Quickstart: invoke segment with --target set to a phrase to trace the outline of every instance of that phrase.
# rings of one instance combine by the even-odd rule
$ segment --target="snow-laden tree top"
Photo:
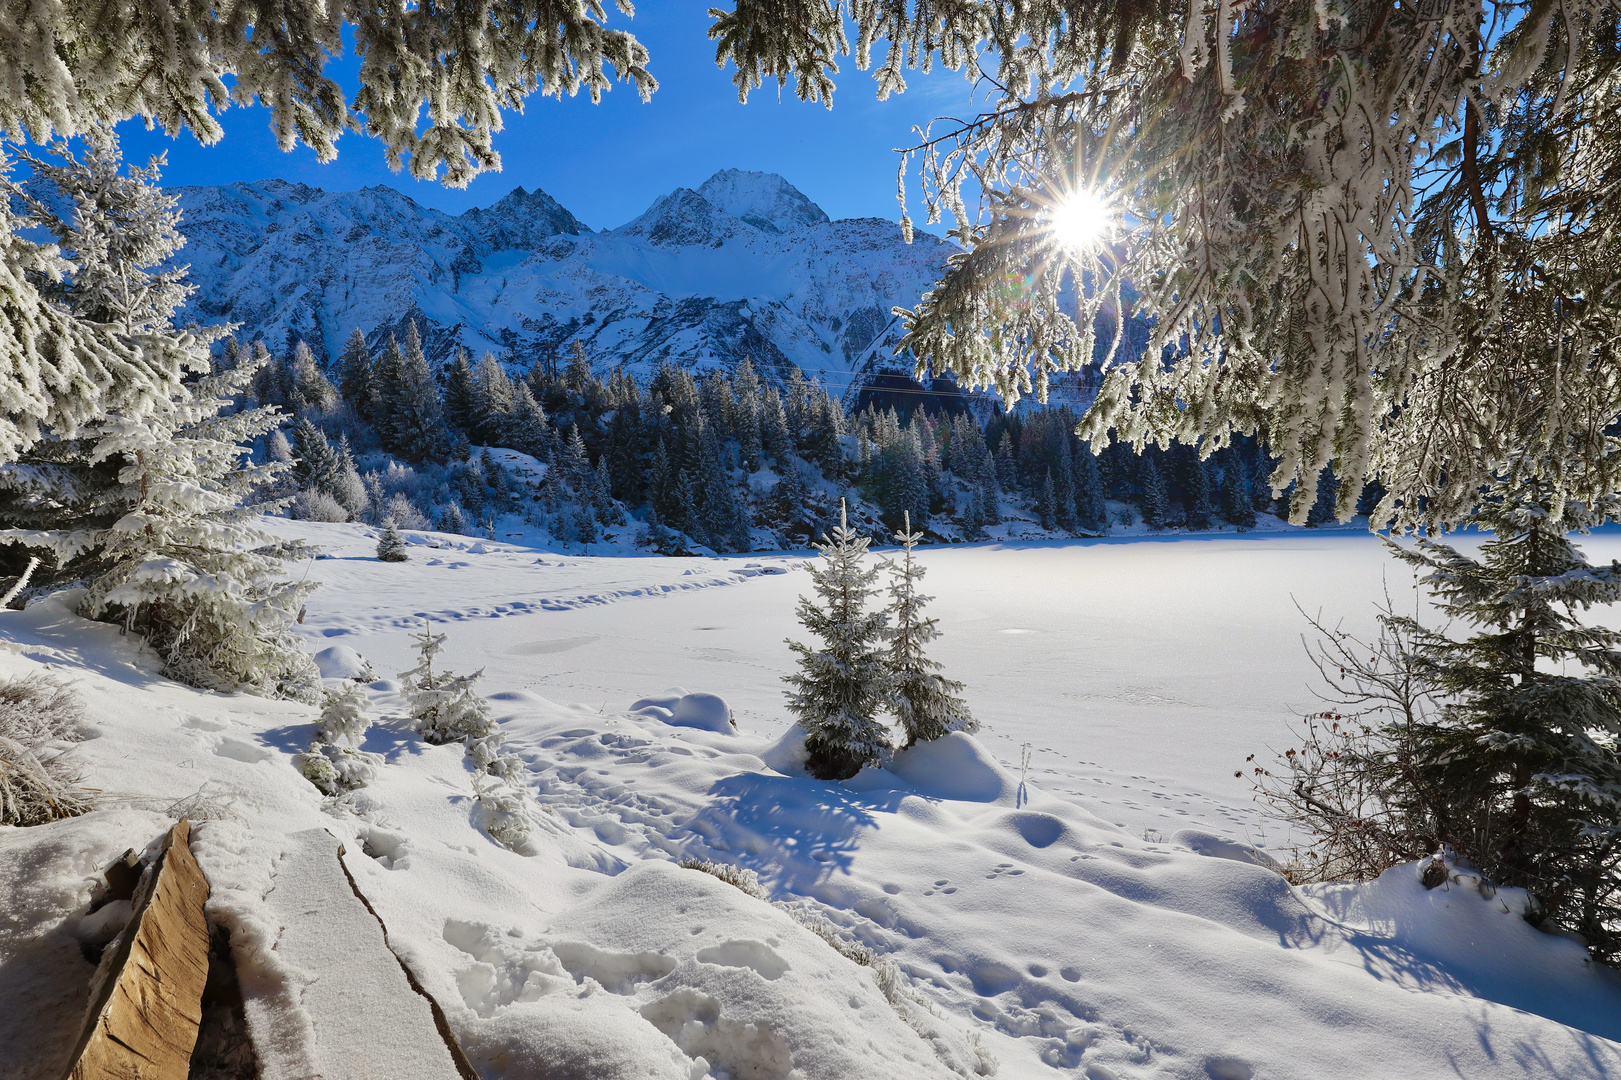
[[[908,320],[906,342],[921,362],[1013,396],[1043,389],[1046,372],[1097,363],[1111,372],[1083,428],[1101,447],[1108,437],[1221,445],[1232,431],[1263,431],[1281,459],[1274,486],[1297,481],[1296,510],[1311,506],[1320,469],[1331,462],[1341,478],[1341,513],[1349,513],[1365,476],[1390,489],[1379,516],[1402,523],[1454,521],[1470,512],[1485,484],[1516,461],[1549,461],[1564,494],[1585,499],[1616,487],[1615,446],[1600,433],[1618,412],[1617,219],[1621,179],[1621,7],[1613,0],[1138,0],[994,2],[970,0],[739,0],[712,25],[720,59],[736,61],[738,92],[794,76],[801,98],[827,100],[840,55],[874,67],[880,96],[903,88],[906,67],[963,69],[985,95],[979,116],[935,121],[915,147],[929,220],[949,212],[967,249]],[[1152,324],[1150,340],[1128,344],[1118,332],[1131,312]],[[985,193],[977,212],[965,200],[965,186]]]
[[[490,136],[502,126],[501,109],[519,107],[532,92],[555,97],[585,91],[596,101],[616,77],[633,83],[645,99],[655,88],[643,46],[627,31],[607,28],[604,6],[596,0],[454,0],[440,3],[362,3],[357,0],[177,0],[171,3],[124,3],[107,0],[0,0],[0,130],[13,137],[25,134],[37,142],[142,115],[174,134],[187,127],[206,143],[223,134],[211,112],[257,99],[270,108],[278,144],[286,150],[303,141],[325,162],[336,155],[336,138],[348,128],[382,138],[392,168],[408,157],[412,176],[463,185],[479,172],[500,167]],[[359,89],[351,101],[324,69],[328,60],[344,51],[342,36],[347,25],[360,60]],[[631,15],[629,0],[618,0],[618,10]]]
[[[1340,474],[1342,514],[1370,476],[1390,491],[1378,516],[1404,524],[1466,517],[1489,481],[1519,462],[1547,462],[1562,496],[1588,499],[1621,484],[1621,455],[1604,431],[1621,410],[1621,289],[1615,288],[1621,232],[1621,2],[1613,0],[736,0],[711,12],[717,62],[735,64],[738,92],[793,79],[801,99],[830,101],[841,56],[873,69],[880,98],[905,88],[905,70],[945,65],[977,81],[984,112],[922,129],[916,153],[929,220],[949,212],[967,250],[907,320],[905,343],[921,363],[1015,396],[1044,389],[1046,373],[1096,363],[1110,371],[1084,427],[1099,448],[1107,438],[1194,442],[1214,450],[1235,431],[1262,431],[1280,459],[1275,488],[1297,481],[1295,508],[1304,515],[1324,465]],[[368,6],[357,0],[149,4],[80,0],[0,0],[0,133],[40,139],[135,115],[212,140],[221,133],[209,110],[260,99],[284,147],[302,140],[328,159],[345,128],[381,137],[391,164],[456,185],[500,164],[490,137],[528,94],[602,93],[616,77],[651,93],[646,51],[593,0],[470,0]],[[349,26],[362,64],[352,101],[324,70]],[[1147,317],[1148,341],[1124,342],[1128,313]],[[14,272],[35,253],[12,254],[0,270]],[[67,332],[24,326],[53,344]],[[974,212],[964,187],[984,193]]]

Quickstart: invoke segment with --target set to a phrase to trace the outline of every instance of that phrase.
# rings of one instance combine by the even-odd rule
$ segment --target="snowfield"
[[[432,1075],[408,1043],[375,1046],[356,1035],[399,1000],[398,975],[343,961],[349,939],[339,922],[306,917],[349,889],[342,865],[387,926],[388,942],[439,1004],[485,1078],[1020,1077],[1343,1080],[1349,1077],[1590,1078],[1621,1076],[1621,977],[1591,965],[1577,942],[1536,932],[1518,916],[1524,897],[1461,874],[1427,892],[1410,865],[1369,884],[1290,887],[1269,865],[1287,856],[1288,833],[1260,815],[1238,770],[1289,740],[1289,717],[1313,704],[1297,605],[1365,629],[1384,586],[1398,606],[1415,603],[1411,580],[1365,532],[958,546],[920,550],[944,636],[932,652],[961,681],[983,731],[917,747],[840,785],[804,776],[781,698],[806,553],[704,558],[598,557],[416,532],[407,563],[377,563],[374,532],[361,526],[272,522],[324,549],[307,573],[320,583],[302,627],[329,680],[365,679],[376,722],[364,747],[386,758],[372,786],[326,800],[292,765],[316,728],[314,708],[196,691],[162,679],[136,639],[69,614],[62,596],[0,615],[0,678],[46,669],[77,682],[94,728],[78,752],[101,808],[85,817],[0,835],[0,1078],[59,1076],[92,968],[79,951],[116,931],[110,914],[83,915],[99,868],[188,813],[216,920],[229,927],[265,1078]],[[521,855],[491,841],[461,746],[427,746],[403,725],[398,675],[416,662],[408,636],[427,617],[450,636],[443,657],[455,672],[477,669],[530,796],[531,839]],[[768,901],[677,863],[727,863],[756,872]],[[1621,556],[1621,534],[1586,541],[1594,562]]]

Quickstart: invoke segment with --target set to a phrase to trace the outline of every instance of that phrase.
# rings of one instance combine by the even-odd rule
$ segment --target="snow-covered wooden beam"
[[[210,889],[189,848],[189,822],[181,820],[167,833],[161,853],[136,886],[130,925],[104,955],[91,984],[91,1000],[66,1080],[186,1080],[201,1018],[201,1001],[208,970],[209,933],[203,909]]]

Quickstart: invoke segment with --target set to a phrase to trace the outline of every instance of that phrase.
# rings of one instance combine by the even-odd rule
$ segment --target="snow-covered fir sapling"
[[[424,619],[424,628],[412,636],[418,647],[419,664],[401,675],[413,725],[427,742],[443,744],[459,740],[477,740],[495,734],[496,727],[482,698],[474,692],[473,686],[483,673],[483,669],[466,676],[459,676],[447,671],[434,671],[434,662],[446,639],[446,634],[433,634],[430,621]]]
[[[841,499],[841,523],[817,546],[823,562],[808,567],[819,603],[801,595],[796,612],[803,627],[823,640],[820,650],[789,640],[789,648],[798,654],[799,671],[783,678],[793,688],[786,692],[789,707],[806,733],[807,767],[814,777],[837,781],[854,775],[867,763],[875,761],[890,744],[887,728],[876,718],[886,699],[888,680],[882,643],[886,615],[867,609],[878,570],[864,565],[869,540],[849,529],[847,509]]]
[[[1474,631],[1461,639],[1387,610],[1380,617],[1381,635],[1370,644],[1326,628],[1316,656],[1332,711],[1308,718],[1305,745],[1255,773],[1257,789],[1280,813],[1312,829],[1319,876],[1346,866],[1364,877],[1445,849],[1501,885],[1526,888],[1537,902],[1527,916],[1579,934],[1596,957],[1614,964],[1621,956],[1621,632],[1581,624],[1581,610],[1621,601],[1621,564],[1591,566],[1568,536],[1614,516],[1620,506],[1591,507],[1560,499],[1547,482],[1530,477],[1497,484],[1476,519],[1493,532],[1475,556],[1427,538],[1408,548],[1387,541],[1393,554],[1420,572],[1438,610]]]
[[[373,779],[382,756],[359,749],[370,723],[366,708],[366,697],[360,685],[350,683],[338,690],[325,690],[320,728],[309,749],[296,762],[302,774],[327,795],[336,795],[365,786]]]
[[[906,736],[904,747],[936,739],[952,731],[974,732],[979,727],[959,693],[964,685],[939,674],[941,665],[924,654],[926,645],[940,636],[936,619],[922,617],[922,608],[932,598],[918,593],[918,586],[926,570],[912,555],[923,534],[911,531],[909,514],[905,514],[903,529],[894,536],[902,550],[901,559],[883,561],[890,575],[889,646],[886,661],[889,676],[887,704]]]
[[[379,561],[390,562],[402,562],[408,560],[407,545],[394,520],[391,518],[383,523],[375,554]]]

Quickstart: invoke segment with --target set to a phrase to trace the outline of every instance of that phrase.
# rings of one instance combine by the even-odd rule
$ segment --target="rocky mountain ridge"
[[[543,191],[517,188],[493,205],[453,215],[425,207],[386,185],[337,194],[283,180],[178,189],[195,294],[191,314],[201,320],[239,322],[238,336],[280,348],[291,334],[333,357],[356,325],[375,343],[416,319],[432,359],[444,360],[458,348],[494,352],[516,366],[559,360],[577,338],[599,365],[625,364],[647,373],[666,361],[697,368],[731,365],[745,355],[768,371],[792,364],[841,386],[851,369],[887,355],[899,333],[890,309],[915,303],[942,272],[953,245],[922,233],[908,246],[895,223],[875,218],[834,220],[789,182],[773,174],[723,169],[697,189],[677,188],[623,227],[594,232]]]

